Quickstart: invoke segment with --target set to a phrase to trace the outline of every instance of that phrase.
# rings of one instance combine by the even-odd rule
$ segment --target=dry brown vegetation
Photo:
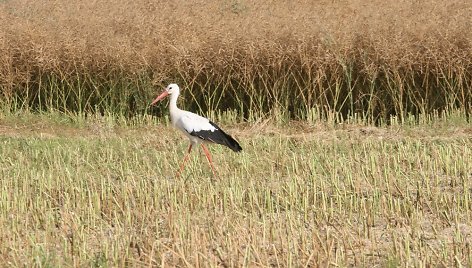
[[[472,266],[471,190],[472,186],[472,131],[469,117],[472,107],[472,2],[455,0],[377,1],[147,1],[64,1],[0,0],[0,245],[0,263],[10,266],[37,267],[88,266],[98,267],[145,266],[294,266],[298,267],[357,266],[425,266]],[[176,132],[169,131],[166,119],[150,116],[149,103],[157,88],[174,81],[182,85],[186,107],[218,117],[241,142],[244,152],[232,155],[220,147],[211,148],[221,178],[213,178],[204,161],[194,154],[181,178],[172,177],[187,145]],[[308,119],[286,122],[287,118]]]
[[[472,68],[471,1],[414,1],[232,1],[52,1],[11,0],[0,3],[0,79],[3,104],[15,108],[58,109],[62,111],[109,111],[127,115],[147,113],[149,98],[153,93],[152,82],[160,86],[176,81],[186,88],[186,94],[200,103],[201,111],[235,109],[246,118],[277,110],[291,117],[305,118],[311,110],[321,117],[330,112],[340,112],[344,115],[358,113],[371,119],[387,119],[392,114],[403,116],[409,113],[428,113],[436,109],[458,108],[466,113],[470,112]]]

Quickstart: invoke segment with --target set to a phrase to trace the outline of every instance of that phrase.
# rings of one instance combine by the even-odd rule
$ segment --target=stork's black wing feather
[[[241,146],[240,146],[236,140],[222,130],[216,124],[211,121],[208,122],[216,129],[212,131],[210,130],[206,130],[194,131],[190,132],[190,135],[197,137],[203,140],[215,143],[226,146],[233,150],[233,151],[238,152],[242,150]]]

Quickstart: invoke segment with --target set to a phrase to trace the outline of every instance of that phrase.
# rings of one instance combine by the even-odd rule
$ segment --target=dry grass
[[[211,148],[221,178],[214,179],[203,155],[194,154],[181,178],[172,177],[187,145],[169,126],[156,125],[152,120],[129,126],[119,124],[115,119],[98,117],[86,119],[23,115],[19,117],[2,117],[0,131],[0,242],[0,262],[10,266],[87,266],[102,267],[141,266],[380,266],[470,266],[472,262],[471,191],[472,161],[471,126],[463,120],[437,120],[429,125],[393,126],[382,128],[342,125],[295,123],[289,126],[306,130],[298,135],[273,124],[225,127],[239,138],[244,148],[243,154],[236,154],[217,146]]]
[[[321,118],[338,111],[344,116],[357,113],[370,120],[388,120],[391,113],[403,117],[410,113],[431,113],[434,109],[445,110],[458,108],[469,114],[471,98],[472,37],[470,19],[472,4],[466,1],[427,0],[423,1],[283,1],[273,2],[233,1],[97,1],[93,2],[11,0],[0,3],[0,82],[3,95],[1,101],[12,108],[58,109],[62,111],[108,111],[129,116],[148,113],[148,98],[154,93],[151,84],[156,82],[160,87],[174,80],[187,89],[185,94],[201,104],[187,104],[203,111],[234,109],[246,119],[254,119],[268,112],[281,112],[286,117],[306,118],[313,108]]]

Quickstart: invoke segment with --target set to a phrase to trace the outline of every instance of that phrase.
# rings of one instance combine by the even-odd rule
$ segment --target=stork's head
[[[151,104],[152,105],[154,105],[159,101],[165,98],[166,96],[174,94],[178,94],[180,89],[179,90],[179,86],[176,84],[169,84],[165,89]]]

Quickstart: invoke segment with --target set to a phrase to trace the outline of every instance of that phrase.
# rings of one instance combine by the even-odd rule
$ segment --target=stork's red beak
[[[159,101],[165,98],[169,93],[165,90],[163,90],[165,91],[161,93],[151,104],[151,106],[154,105]]]

